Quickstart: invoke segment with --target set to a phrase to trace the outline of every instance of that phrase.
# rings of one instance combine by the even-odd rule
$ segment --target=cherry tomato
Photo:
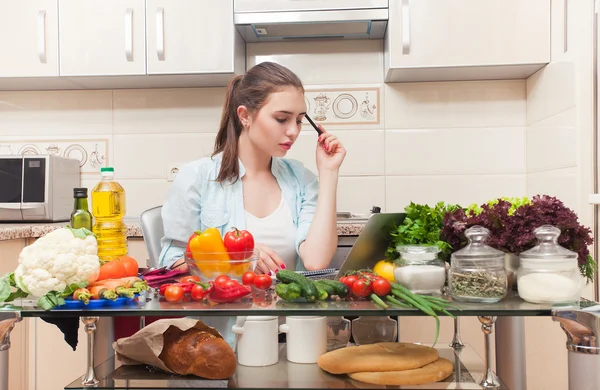
[[[209,292],[205,290],[204,289],[201,285],[196,284],[192,287],[191,294],[192,299],[197,300],[201,300],[205,298],[208,294]]]
[[[165,293],[165,299],[169,302],[177,302],[181,301],[184,295],[184,291],[182,287],[174,285],[171,285],[166,288]]]
[[[200,281],[200,278],[196,276],[192,276],[190,275],[191,276],[186,276],[181,278],[180,281],[180,283],[183,283],[196,282]]]
[[[352,290],[354,294],[360,297],[365,297],[369,296],[372,292],[372,288],[370,283],[363,279],[358,279],[352,286]]]
[[[391,285],[390,283],[387,279],[380,277],[371,282],[373,292],[377,295],[381,297],[385,296],[389,294],[391,290]]]
[[[272,280],[270,276],[265,274],[260,274],[262,275],[257,275],[254,279],[254,286],[258,289],[263,290],[267,290],[272,284]]]
[[[345,278],[343,283],[347,285],[348,286],[351,290],[354,284],[358,279],[358,277],[353,275],[345,277]]]
[[[244,273],[242,277],[242,283],[245,285],[250,285],[250,286],[254,284],[254,280],[256,276],[255,272],[249,271],[245,273]]]
[[[214,285],[218,287],[223,287],[225,283],[226,282],[232,279],[227,275],[219,275],[214,281]]]

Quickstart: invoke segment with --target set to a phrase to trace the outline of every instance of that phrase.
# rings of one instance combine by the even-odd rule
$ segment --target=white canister
[[[327,317],[323,316],[290,316],[286,318],[286,324],[280,325],[279,329],[281,333],[286,333],[287,360],[294,363],[317,363],[318,357],[327,352]]]
[[[234,325],[232,328],[233,333],[240,335],[237,344],[237,357],[239,365],[261,367],[275,364],[279,361],[278,356],[279,351],[278,344],[279,325],[277,316],[248,316],[246,320],[242,326]]]

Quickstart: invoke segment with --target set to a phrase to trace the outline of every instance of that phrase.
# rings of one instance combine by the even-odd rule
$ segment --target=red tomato
[[[250,257],[254,248],[254,237],[246,230],[239,230],[234,228],[225,234],[224,239],[224,244],[227,251],[230,255],[228,256],[233,260],[243,260]]]
[[[358,279],[358,277],[353,275],[345,277],[345,278],[343,283],[347,285],[348,286],[351,290],[354,284]]]
[[[191,253],[190,244],[191,240],[197,236],[198,235],[197,233],[193,233],[188,239],[188,242],[186,247],[186,251],[187,253]]]
[[[385,296],[389,294],[391,290],[391,285],[390,283],[387,279],[380,277],[371,282],[373,292],[377,295],[381,297]]]
[[[196,276],[194,276],[188,275],[190,276],[185,276],[180,279],[179,282],[182,283],[196,282],[200,281],[200,278]]]
[[[260,274],[262,275],[257,275],[254,279],[254,284],[257,289],[263,290],[267,290],[272,284],[272,280],[270,276],[265,274]]]
[[[184,291],[182,287],[174,285],[173,285],[166,287],[165,294],[165,299],[169,302],[177,302],[181,301],[184,295]]]
[[[220,275],[213,282],[215,286],[219,287],[223,287],[226,282],[232,279],[227,275]]]
[[[204,290],[204,288],[200,285],[197,284],[193,286],[190,294],[191,294],[192,299],[197,300],[201,300],[205,298],[208,294],[209,292]]]
[[[244,285],[248,285],[252,286],[254,284],[254,280],[256,276],[257,275],[253,272],[251,271],[247,271],[242,277],[242,282]]]
[[[360,297],[365,297],[369,296],[372,292],[372,289],[371,284],[367,283],[368,282],[363,279],[358,279],[352,286],[352,290],[354,294]]]
[[[344,277],[341,277],[338,281],[345,284],[345,281],[347,277],[343,276]]]

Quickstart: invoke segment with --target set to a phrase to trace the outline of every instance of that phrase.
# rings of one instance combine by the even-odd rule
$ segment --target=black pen
[[[312,126],[317,132],[320,136],[323,132],[323,131],[319,129],[319,128],[312,120],[308,115],[309,114],[305,113],[305,118],[307,118],[309,122]]]

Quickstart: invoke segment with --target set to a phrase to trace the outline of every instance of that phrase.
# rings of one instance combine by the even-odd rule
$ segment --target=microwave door
[[[0,221],[21,221],[22,217],[21,208],[22,190],[23,160],[21,156],[17,157],[11,156],[0,156]]]
[[[46,213],[48,202],[49,166],[48,158],[36,156],[25,156],[23,160],[23,188],[21,209],[23,220],[36,221],[46,220],[48,217]]]

